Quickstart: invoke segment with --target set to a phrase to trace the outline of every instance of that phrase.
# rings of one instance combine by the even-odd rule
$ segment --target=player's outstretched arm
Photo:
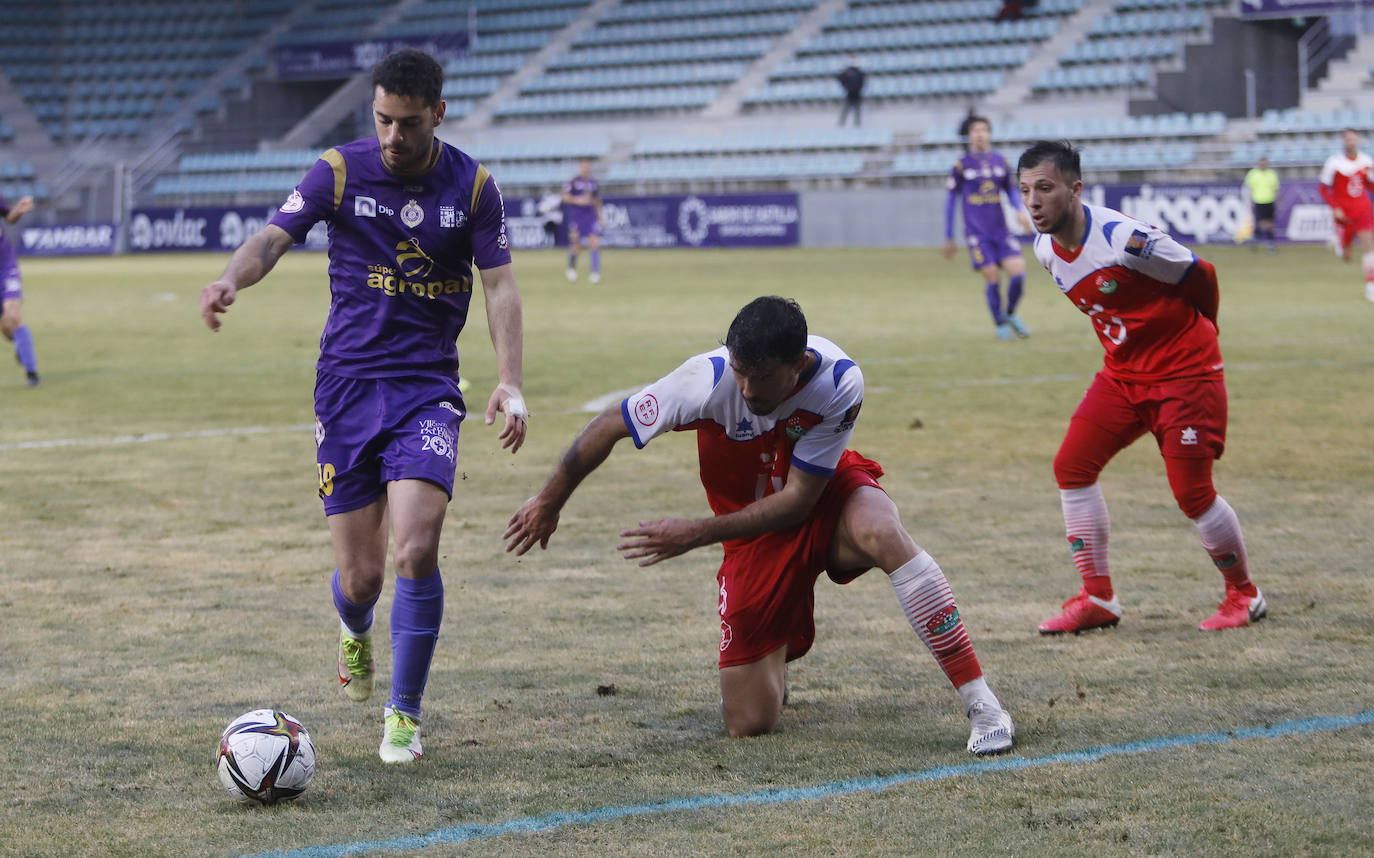
[[[507,542],[506,550],[522,556],[536,544],[546,550],[549,539],[557,527],[560,512],[579,483],[606,459],[617,442],[630,434],[622,417],[618,403],[609,407],[585,426],[566,451],[539,493],[525,502],[510,519],[503,537]]]
[[[786,483],[781,491],[763,498],[735,512],[703,519],[665,519],[639,522],[638,526],[624,531],[620,534],[623,540],[617,547],[626,559],[640,560],[639,566],[648,566],[698,547],[728,540],[751,537],[799,526],[811,513],[830,479],[793,468],[788,474]]]
[[[270,224],[251,236],[235,251],[220,278],[202,289],[199,300],[200,312],[205,324],[214,332],[222,325],[217,315],[224,313],[234,302],[237,292],[260,281],[292,246],[293,240],[287,232],[276,225]]]
[[[497,412],[504,413],[504,424],[498,438],[502,443],[502,448],[517,452],[525,441],[529,416],[521,391],[523,381],[522,358],[523,330],[523,314],[521,298],[512,265],[508,264],[480,270],[489,330],[497,360],[498,385],[489,398],[485,415],[485,425],[493,425]]]

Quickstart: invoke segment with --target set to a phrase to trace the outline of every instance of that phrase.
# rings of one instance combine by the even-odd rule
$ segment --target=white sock
[[[1224,498],[1218,495],[1213,504],[1207,511],[1193,521],[1197,529],[1203,546],[1229,585],[1238,588],[1251,584],[1248,569],[1248,560],[1241,527],[1237,515]]]
[[[1098,482],[1086,487],[1060,490],[1062,511],[1073,560],[1086,586],[1090,578],[1102,578],[1110,591],[1110,574],[1108,560],[1110,520],[1105,500]],[[1112,598],[1110,592],[1101,598]]]

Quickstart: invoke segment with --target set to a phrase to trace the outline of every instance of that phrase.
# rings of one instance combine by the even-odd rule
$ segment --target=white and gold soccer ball
[[[224,731],[220,740],[216,763],[220,782],[229,793],[245,802],[266,804],[295,799],[303,793],[314,776],[316,764],[315,750],[309,734],[299,721],[283,712],[272,709],[258,709],[246,713],[233,720]]]

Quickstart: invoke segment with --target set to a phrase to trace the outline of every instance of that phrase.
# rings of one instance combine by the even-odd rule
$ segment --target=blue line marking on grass
[[[762,790],[738,794],[719,794],[573,812],[552,813],[489,824],[465,824],[440,829],[427,834],[372,841],[307,847],[291,850],[260,853],[250,858],[332,858],[374,851],[396,851],[421,849],[429,846],[491,839],[514,833],[539,833],[574,825],[600,823],[629,817],[734,806],[763,806],[880,791],[896,786],[1063,764],[1093,763],[1108,757],[1155,752],[1190,746],[1225,744],[1248,739],[1269,739],[1374,724],[1374,709],[1347,716],[1322,716],[1259,727],[1243,727],[1224,731],[1162,737],[1037,757],[1005,757],[879,777],[833,781],[806,787]]]

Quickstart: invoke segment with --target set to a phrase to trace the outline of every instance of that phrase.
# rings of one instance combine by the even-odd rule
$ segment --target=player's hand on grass
[[[237,290],[233,284],[223,281],[217,281],[204,287],[201,292],[199,301],[201,315],[207,326],[214,332],[222,326],[217,314],[223,314],[234,302]]]
[[[624,540],[617,547],[626,559],[640,559],[639,566],[648,566],[684,553],[700,544],[697,532],[697,523],[691,520],[671,518],[639,523],[637,527],[622,531],[620,535]]]
[[[509,448],[513,454],[520,449],[526,438],[529,414],[520,390],[513,385],[502,383],[491,393],[485,415],[485,425],[492,425],[498,412],[504,413],[505,419],[502,430],[498,437],[504,450]]]
[[[525,554],[537,543],[543,549],[547,549],[548,540],[557,528],[559,518],[558,511],[549,509],[538,495],[527,500],[509,521],[502,538],[507,541],[506,552],[514,551],[517,556]]]
[[[951,239],[946,239],[942,247],[942,257],[947,260],[954,258],[956,250],[955,242]]]

